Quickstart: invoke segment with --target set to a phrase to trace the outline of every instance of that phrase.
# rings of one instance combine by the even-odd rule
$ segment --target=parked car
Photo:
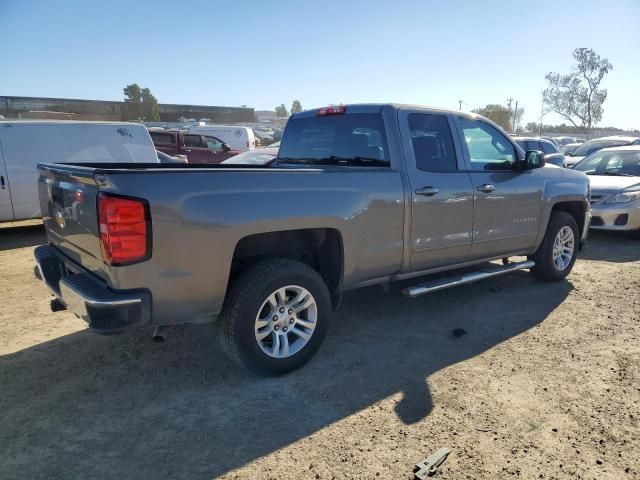
[[[273,132],[272,137],[274,141],[280,141],[284,132],[284,130],[280,128],[276,127],[272,127]]]
[[[560,136],[556,137],[552,137],[557,145],[561,147],[568,144],[577,143],[583,143],[583,140],[577,138],[566,136]]]
[[[160,151],[156,151],[158,157],[159,163],[188,163],[188,159],[186,156],[182,155],[171,156],[165,153]]]
[[[59,121],[0,121],[0,221],[20,220],[41,217],[37,188],[38,173],[37,166],[38,162],[129,163],[134,162],[153,163],[158,161],[152,141],[145,127],[134,123]]]
[[[246,152],[241,153],[221,163],[228,165],[236,164],[256,165],[262,165],[264,166],[269,165],[275,161],[278,151],[278,147],[269,147],[261,148]]]
[[[540,137],[540,138],[548,141],[552,143],[557,149],[559,146],[556,141],[553,137],[543,136],[544,137]]]
[[[157,150],[171,156],[182,155],[187,157],[189,163],[219,163],[241,152],[234,150],[221,140],[213,136],[190,133],[185,133],[181,131],[161,131],[151,130],[149,133]]]
[[[583,172],[590,176],[592,217],[591,228],[610,230],[632,230],[640,233],[640,146],[626,146],[624,147],[605,148],[593,153],[574,166],[574,170]]]
[[[570,143],[568,144],[563,145],[560,147],[560,151],[563,155],[567,156],[569,155],[577,149],[582,143]]]
[[[566,163],[565,156],[561,153],[559,151],[555,144],[546,139],[535,137],[511,137],[525,151],[532,150],[543,151],[545,162],[551,164],[561,167],[566,167]]]
[[[609,147],[613,147],[631,145],[640,145],[640,138],[624,136],[609,136],[586,141],[567,156],[567,165],[571,168],[585,157],[596,151]]]
[[[272,135],[264,130],[260,130],[256,128],[253,128],[253,132],[255,137],[260,140],[260,144],[264,145],[268,145],[274,142],[274,139]]]
[[[221,342],[232,359],[259,374],[282,374],[304,365],[320,347],[344,290],[437,273],[439,277],[404,288],[408,298],[526,268],[541,280],[556,281],[568,276],[589,226],[588,177],[581,172],[547,166],[538,151],[523,152],[495,123],[477,115],[412,106],[370,105],[336,106],[296,113],[288,122],[276,162],[268,167],[249,165],[163,165],[120,168],[89,164],[40,166],[40,196],[49,243],[36,248],[37,273],[57,297],[56,308],[65,306],[100,332],[119,331],[135,325],[161,325],[218,319]],[[81,191],[82,208],[74,208],[72,196]],[[511,263],[508,257],[525,255],[529,259]],[[486,264],[501,258],[505,264]]]
[[[196,125],[187,126],[188,133],[198,134],[212,136],[216,137],[225,143],[231,148],[239,152],[255,149],[255,137],[251,128],[240,126],[210,125]]]

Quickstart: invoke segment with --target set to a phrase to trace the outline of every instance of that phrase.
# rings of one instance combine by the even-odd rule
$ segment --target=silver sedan
[[[610,230],[631,230],[640,231],[640,146],[627,146],[623,147],[606,148],[591,154],[575,165],[574,169],[581,171],[590,176],[592,217],[591,228]]]

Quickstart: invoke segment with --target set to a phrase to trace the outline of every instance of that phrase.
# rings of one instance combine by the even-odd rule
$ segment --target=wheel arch
[[[229,279],[229,285],[234,277],[249,266],[269,258],[287,258],[306,264],[318,272],[326,283],[330,293],[333,307],[338,308],[342,297],[342,283],[344,271],[344,248],[342,234],[336,228],[308,228],[258,233],[245,236],[237,242],[233,254]]]
[[[588,204],[583,197],[566,196],[548,202],[543,210],[542,217],[543,221],[541,222],[534,250],[538,248],[542,242],[553,212],[562,211],[570,214],[575,220],[578,226],[579,234],[579,238],[582,238],[585,228],[589,228],[585,223],[585,214],[589,208]]]

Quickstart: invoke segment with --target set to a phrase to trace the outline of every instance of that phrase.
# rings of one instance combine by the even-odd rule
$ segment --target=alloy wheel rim
[[[256,317],[254,326],[255,338],[261,350],[270,357],[280,359],[289,357],[299,352],[310,340],[316,327],[318,314],[317,304],[312,294],[304,288],[295,284],[279,288],[271,293],[262,304]]]
[[[564,226],[559,231],[555,238],[553,248],[553,261],[556,269],[563,272],[570,264],[573,258],[575,247],[575,239],[573,231],[569,226]]]

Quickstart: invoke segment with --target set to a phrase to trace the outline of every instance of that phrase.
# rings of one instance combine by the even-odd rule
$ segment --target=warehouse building
[[[108,121],[125,121],[125,102],[93,100],[32,97],[0,96],[0,114],[8,119],[62,119]],[[250,108],[196,105],[158,104],[162,122],[177,122],[181,118],[208,118],[214,123],[222,123],[255,122],[254,109]]]

